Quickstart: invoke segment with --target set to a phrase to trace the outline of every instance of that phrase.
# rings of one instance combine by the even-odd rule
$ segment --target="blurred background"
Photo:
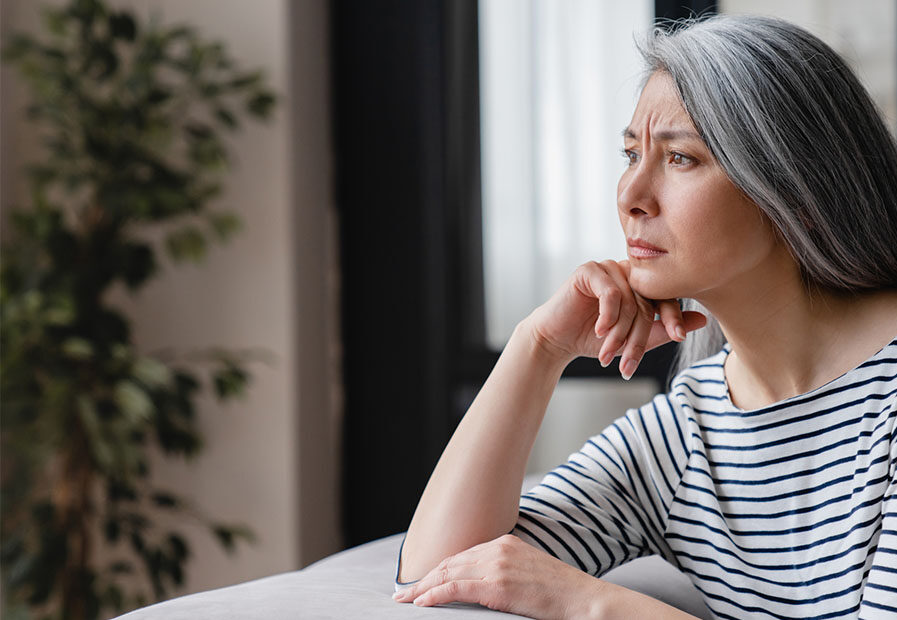
[[[206,37],[224,41],[239,64],[263,68],[279,102],[269,122],[245,127],[227,139],[234,163],[215,202],[239,212],[245,229],[197,265],[170,267],[137,294],[115,289],[109,300],[131,318],[137,348],[259,347],[272,353],[272,364],[254,366],[245,398],[221,404],[207,394],[199,399],[199,422],[206,447],[195,461],[153,456],[153,477],[217,517],[249,525],[258,539],[229,557],[200,527],[184,523],[193,553],[180,595],[307,566],[335,551],[404,530],[445,443],[492,367],[515,324],[549,296],[580,262],[625,256],[615,209],[615,186],[623,165],[619,136],[635,105],[641,75],[632,37],[648,31],[657,17],[675,18],[715,11],[775,14],[807,27],[847,57],[897,131],[897,2],[890,0],[698,1],[625,0],[294,0],[110,0],[109,5],[192,25]],[[589,360],[576,360],[567,370],[552,401],[528,468],[529,473],[549,470],[631,406],[639,406],[665,385],[672,349],[654,351],[631,382]],[[5,239],[10,207],[29,202],[22,165],[41,158],[40,140],[23,113],[25,94],[19,76],[4,64],[0,86],[0,205]],[[38,3],[31,0],[1,0],[0,36],[39,28]]]

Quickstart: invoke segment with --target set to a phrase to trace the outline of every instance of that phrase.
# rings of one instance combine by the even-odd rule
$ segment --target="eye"
[[[681,166],[690,165],[688,164],[694,163],[694,159],[688,156],[678,152],[669,151],[668,156],[669,162],[674,165]]]
[[[634,151],[626,148],[622,148],[620,153],[627,161],[627,165],[631,166],[638,162],[638,154]]]

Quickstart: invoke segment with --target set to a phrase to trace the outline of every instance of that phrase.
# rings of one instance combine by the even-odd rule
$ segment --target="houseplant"
[[[4,617],[87,619],[141,605],[181,584],[189,550],[183,535],[158,526],[160,510],[199,518],[227,549],[250,534],[245,528],[213,522],[182,498],[152,485],[149,452],[154,449],[168,456],[195,456],[202,445],[195,415],[195,398],[207,383],[222,401],[242,394],[249,379],[247,367],[251,353],[213,350],[176,358],[140,353],[134,346],[128,318],[108,302],[109,292],[119,286],[136,292],[160,271],[160,251],[177,261],[202,259],[210,242],[228,240],[241,226],[235,213],[210,208],[229,163],[222,133],[238,128],[242,118],[266,119],[276,104],[261,72],[240,70],[221,43],[204,41],[190,26],[165,26],[157,19],[142,22],[129,12],[110,9],[102,0],[72,0],[60,8],[43,10],[44,36],[15,35],[4,48],[4,60],[17,67],[29,90],[28,118],[40,129],[45,157],[27,169],[31,205],[11,212],[0,263],[0,358],[2,518],[0,522]]]

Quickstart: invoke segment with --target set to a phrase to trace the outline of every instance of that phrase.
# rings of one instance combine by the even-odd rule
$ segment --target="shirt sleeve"
[[[401,569],[401,563],[402,551],[407,533],[403,536],[398,555],[396,573],[394,584],[394,588],[396,592],[407,587],[417,583],[420,579],[408,582],[400,582],[399,577]]]
[[[665,395],[659,395],[648,405],[628,412],[600,434],[589,439],[580,451],[570,456],[568,461],[547,474],[540,484],[521,497],[518,521],[511,533],[567,563],[595,576],[600,576],[611,569],[637,557],[656,554],[674,562],[673,555],[662,537],[667,525],[669,510],[690,453],[685,418]]]
[[[885,495],[882,505],[882,519],[878,542],[873,553],[871,565],[862,596],[859,617],[864,620],[891,619],[897,617],[897,436],[892,436],[891,463],[892,478]]]

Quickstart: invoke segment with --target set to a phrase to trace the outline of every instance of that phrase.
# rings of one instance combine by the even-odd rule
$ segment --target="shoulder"
[[[679,373],[672,379],[667,397],[670,401],[691,412],[712,411],[725,411],[728,400],[728,391],[724,371],[724,364],[730,350],[728,343],[717,353],[707,358],[698,361]]]

